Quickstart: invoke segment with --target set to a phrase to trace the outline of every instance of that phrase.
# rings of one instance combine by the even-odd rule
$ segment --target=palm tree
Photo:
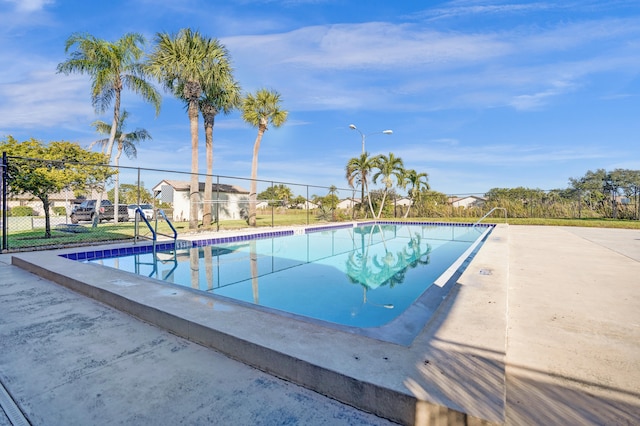
[[[110,127],[109,138],[104,151],[110,160],[118,128],[118,122],[121,116],[120,111],[122,90],[126,88],[133,91],[155,107],[157,115],[160,111],[161,97],[153,85],[146,80],[147,76],[143,65],[140,61],[144,54],[143,47],[145,40],[142,35],[135,33],[128,33],[114,43],[105,41],[88,34],[74,34],[67,39],[64,52],[68,53],[73,46],[77,46],[77,50],[71,52],[69,59],[58,65],[57,72],[67,74],[75,72],[88,74],[92,77],[91,90],[92,103],[97,113],[104,113],[113,102],[113,119]]]
[[[329,189],[328,194],[331,198],[332,208],[335,209],[336,205],[336,201],[338,197],[337,198],[338,189],[335,185],[331,185],[328,189]]]
[[[190,230],[198,227],[198,206],[199,190],[198,167],[198,129],[199,101],[204,89],[216,86],[226,81],[231,69],[227,49],[216,39],[206,38],[196,31],[189,29],[182,29],[177,34],[157,33],[156,38],[156,43],[147,63],[147,71],[155,77],[170,91],[177,97],[186,102],[190,127],[192,153],[191,160],[190,201],[191,205],[189,224]]]
[[[135,33],[128,33],[114,43],[96,38],[89,34],[73,34],[66,40],[65,50],[66,54],[75,45],[77,49],[70,53],[70,58],[57,66],[57,72],[67,75],[74,72],[91,75],[91,95],[92,103],[97,113],[104,113],[113,102],[113,119],[110,129],[109,138],[104,152],[110,162],[120,116],[121,96],[122,90],[126,88],[138,94],[146,101],[155,106],[156,116],[160,112],[161,96],[153,85],[146,80],[147,75],[144,67],[140,60],[144,54],[143,47],[145,40],[142,35]],[[100,206],[102,194],[97,198]],[[95,226],[99,220],[96,214]]]
[[[346,167],[346,177],[349,185],[353,188],[357,182],[361,187],[361,200],[360,202],[362,210],[364,211],[364,207],[365,189],[369,200],[369,206],[373,217],[375,217],[375,213],[368,193],[368,177],[375,167],[376,163],[374,157],[369,157],[369,153],[364,153],[359,157],[355,157],[350,159]]]
[[[199,103],[199,108],[203,117],[205,133],[206,171],[204,197],[205,202],[203,206],[203,217],[202,222],[203,226],[209,226],[212,222],[212,189],[213,185],[212,181],[213,167],[213,129],[215,121],[215,117],[221,112],[226,115],[239,106],[241,102],[241,88],[231,74],[231,68],[220,67],[219,73],[228,72],[227,80],[224,85],[215,84],[204,88],[204,95]]]
[[[403,187],[406,187],[406,185],[410,184],[411,188],[408,192],[410,198],[412,202],[408,207],[403,218],[407,218],[411,207],[414,204],[419,200],[422,189],[430,189],[428,182],[428,177],[427,173],[418,173],[413,169],[409,169],[405,171],[403,178]]]
[[[375,166],[378,170],[373,177],[373,182],[377,183],[377,178],[382,177],[382,181],[385,186],[382,200],[377,217],[375,218],[380,218],[388,190],[393,186],[392,177],[395,176],[397,183],[401,184],[403,182],[404,168],[402,159],[395,157],[393,153],[389,153],[388,157],[382,154],[377,156],[375,160],[376,165]]]
[[[291,189],[287,186],[283,184],[280,184],[275,187],[276,197],[279,200],[282,207],[286,207],[289,203],[289,200],[293,197],[293,193]]]
[[[118,127],[115,135],[117,143],[117,151],[114,163],[116,169],[114,195],[115,212],[118,212],[119,196],[119,160],[123,152],[129,158],[137,158],[137,153],[136,144],[144,140],[153,139],[146,129],[137,129],[132,132],[125,132],[124,129],[126,120],[129,115],[127,111],[123,109],[118,121]],[[111,131],[111,125],[98,119],[91,124],[100,134],[110,135]],[[89,147],[90,148],[96,145],[102,146],[102,152],[103,154],[109,144],[109,138],[105,138],[93,142]],[[118,223],[118,214],[114,214],[114,222]]]
[[[255,95],[247,94],[241,106],[243,119],[249,124],[258,129],[258,133],[254,143],[251,176],[249,213],[248,224],[251,226],[256,226],[257,174],[259,148],[264,133],[268,128],[270,122],[275,128],[279,127],[286,122],[288,112],[280,108],[280,94],[275,91],[271,91],[266,89],[259,89]]]

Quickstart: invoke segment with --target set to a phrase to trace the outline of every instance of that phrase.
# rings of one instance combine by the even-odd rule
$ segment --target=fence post
[[[220,200],[220,176],[216,174],[216,200],[215,204],[216,212],[216,231],[220,231],[220,214],[219,210]]]
[[[7,192],[8,184],[7,186],[8,172],[8,160],[7,153],[3,151],[2,158],[2,170],[0,175],[2,196],[2,246],[0,252],[6,250],[8,247],[8,239],[7,232],[8,228],[7,223],[7,212],[8,208],[7,201]]]

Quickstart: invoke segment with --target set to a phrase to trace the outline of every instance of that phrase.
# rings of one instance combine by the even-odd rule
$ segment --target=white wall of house
[[[346,198],[348,199],[341,200],[336,206],[336,208],[345,210],[348,209],[353,209],[355,205],[361,202],[357,199]]]
[[[483,205],[485,201],[483,198],[472,196],[466,196],[468,197],[454,198],[451,199],[451,203],[453,207],[466,207],[464,208],[479,206]]]
[[[412,205],[412,201],[408,198],[405,197],[395,200],[395,205],[398,206],[410,206]]]
[[[209,202],[212,207],[212,214],[223,220],[230,219],[242,219],[241,209],[248,209],[249,201],[248,191],[242,191],[231,193],[214,191],[212,195],[214,199],[205,201],[204,195],[204,191],[200,191],[197,198],[198,220],[201,220],[203,216],[203,207],[205,202]],[[172,219],[176,221],[184,221],[189,220],[190,216],[191,203],[189,197],[189,190],[181,187],[176,188],[163,181],[153,188],[154,194],[158,194],[160,201],[171,203],[173,210],[173,215]]]

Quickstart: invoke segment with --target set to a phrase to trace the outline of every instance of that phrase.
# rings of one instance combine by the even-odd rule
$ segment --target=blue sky
[[[259,179],[347,188],[343,169],[350,158],[361,154],[361,136],[348,125],[353,123],[366,134],[366,149],[372,155],[392,152],[404,160],[405,167],[428,173],[432,189],[449,194],[483,193],[494,187],[566,188],[570,177],[582,177],[587,170],[622,168],[640,170],[640,5],[636,0],[494,1],[468,0],[438,1],[326,0],[142,0],[98,2],[64,0],[0,0],[0,136],[75,141],[86,147],[98,137],[89,124],[97,118],[90,104],[88,76],[56,74],[56,65],[65,60],[64,42],[74,32],[85,32],[113,42],[127,32],[142,33],[150,45],[157,31],[174,33],[186,26],[218,39],[229,49],[237,79],[247,93],[263,87],[279,91],[290,119],[283,127],[267,131],[259,151]],[[130,92],[124,94],[123,105],[130,113],[127,129],[146,128],[154,138],[139,147],[137,160],[121,159],[123,165],[189,171],[190,167],[189,124],[183,104],[165,92],[160,116]],[[238,113],[217,117],[214,132],[214,174],[249,178],[255,130],[244,123]],[[155,176],[143,178],[148,187],[154,183]],[[376,133],[392,128],[393,136]],[[206,171],[203,152],[199,170]]]

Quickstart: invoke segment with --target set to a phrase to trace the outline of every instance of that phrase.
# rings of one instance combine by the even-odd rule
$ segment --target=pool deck
[[[498,225],[431,320],[410,346],[398,345],[238,306],[114,271],[61,259],[50,251],[0,255],[0,380],[30,424],[203,424],[389,424],[366,411],[406,424],[635,424],[640,416],[640,231],[592,228],[514,226]],[[92,298],[83,297],[48,280],[55,281]],[[264,370],[259,371],[231,359],[221,353]],[[332,399],[313,392],[292,384],[299,383]],[[11,424],[0,412],[0,424]],[[37,272],[37,276],[9,263]]]

